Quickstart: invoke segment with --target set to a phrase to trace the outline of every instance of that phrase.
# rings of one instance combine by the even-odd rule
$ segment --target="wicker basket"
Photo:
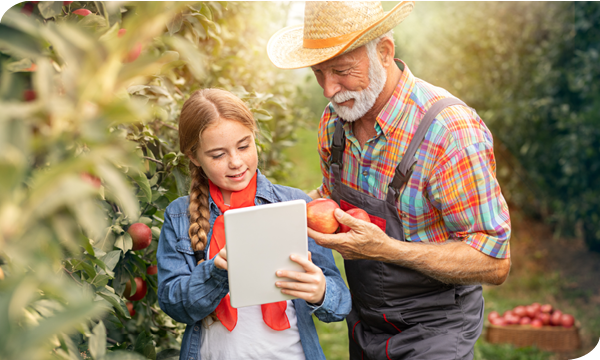
[[[579,323],[571,328],[545,326],[541,328],[535,328],[528,325],[516,325],[500,326],[487,324],[486,340],[491,343],[510,343],[517,347],[522,347],[535,345],[542,350],[560,352],[572,351],[580,348]]]

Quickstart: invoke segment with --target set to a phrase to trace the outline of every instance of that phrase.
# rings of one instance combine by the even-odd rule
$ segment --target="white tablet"
[[[291,270],[304,272],[303,268],[298,264],[290,260],[290,254],[296,254],[304,257],[308,256],[307,222],[306,217],[306,203],[303,199],[283,202],[225,211],[224,217],[230,296],[231,305],[235,308],[281,301],[296,298],[281,293],[281,289],[275,286],[275,281],[287,281],[276,276],[276,270]]]

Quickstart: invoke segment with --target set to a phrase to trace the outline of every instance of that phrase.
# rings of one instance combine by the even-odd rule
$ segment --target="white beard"
[[[377,57],[375,51],[368,53],[369,59],[369,66],[368,70],[369,86],[365,89],[361,91],[341,91],[337,93],[329,99],[334,109],[339,116],[346,121],[353,122],[361,118],[372,108],[383,89],[387,79],[387,75],[383,66]],[[354,98],[354,103],[351,108],[339,104]]]

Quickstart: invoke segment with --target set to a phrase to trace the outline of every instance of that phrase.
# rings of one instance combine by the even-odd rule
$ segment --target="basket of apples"
[[[571,351],[580,348],[579,326],[572,315],[565,313],[549,304],[541,305],[537,302],[526,306],[520,305],[511,310],[507,310],[501,315],[494,310],[488,314],[489,325],[487,327],[486,340],[491,343],[509,343],[519,347],[530,346],[534,345],[543,350],[552,351]]]

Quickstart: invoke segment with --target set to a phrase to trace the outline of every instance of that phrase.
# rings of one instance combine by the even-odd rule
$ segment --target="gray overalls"
[[[346,275],[352,295],[353,307],[347,318],[351,360],[405,359],[444,360],[473,358],[473,347],[482,330],[484,305],[481,285],[468,286],[444,284],[417,271],[397,265],[371,260],[345,260]],[[372,221],[384,229],[387,235],[399,241],[405,241],[402,223],[396,205],[398,194],[412,174],[412,167],[417,161],[414,156],[435,116],[445,107],[455,105],[467,106],[458,99],[446,98],[436,102],[423,117],[416,132],[395,172],[395,176],[389,185],[386,200],[378,199],[348,187],[341,180],[342,158],[346,141],[342,121],[338,120],[332,141],[330,166],[334,180],[331,197],[345,210],[354,207],[363,208],[370,216]]]

